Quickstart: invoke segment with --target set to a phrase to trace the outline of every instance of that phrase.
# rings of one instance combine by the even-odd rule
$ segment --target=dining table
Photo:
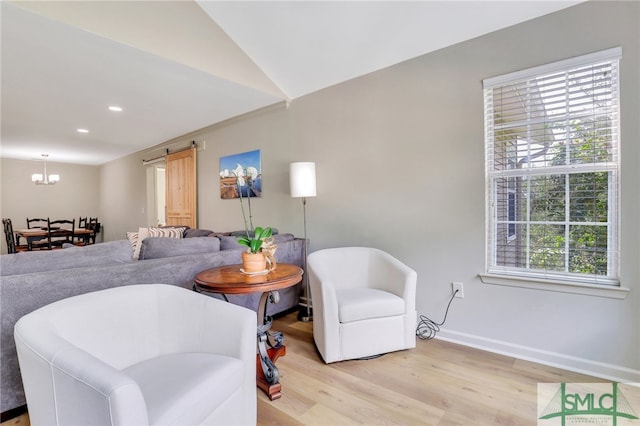
[[[15,229],[14,233],[16,237],[16,242],[19,243],[21,237],[27,241],[27,251],[33,251],[33,242],[47,238],[49,231],[46,227],[43,228],[35,228]],[[90,243],[90,238],[94,231],[92,229],[80,228],[76,228],[73,232],[73,237],[81,238],[86,245]],[[66,230],[58,228],[52,228],[52,237],[56,237],[65,236],[71,233],[70,230]]]

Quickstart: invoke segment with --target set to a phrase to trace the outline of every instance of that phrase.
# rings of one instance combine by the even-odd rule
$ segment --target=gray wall
[[[57,184],[48,186],[38,186],[31,182],[31,174],[36,173],[42,173],[43,165],[41,161],[28,161],[2,158],[0,162],[1,175],[0,194],[0,209],[2,218],[11,218],[14,228],[26,228],[26,217],[49,217],[53,220],[66,218],[78,220],[79,216],[98,216],[100,211],[99,204],[99,191],[100,167],[59,163],[47,161],[48,174],[59,174],[61,179]],[[6,253],[6,243],[3,234],[1,246],[1,253]]]
[[[616,378],[640,381],[640,269],[638,259],[640,235],[639,214],[640,151],[639,144],[639,4],[635,2],[590,2],[466,42],[294,100],[289,107],[279,105],[172,141],[176,146],[194,140],[207,149],[199,152],[199,227],[220,231],[243,228],[238,201],[220,199],[217,178],[219,157],[252,149],[263,150],[264,196],[253,203],[255,224],[272,226],[302,235],[301,203],[288,197],[288,163],[292,161],[315,161],[317,166],[318,196],[307,201],[308,231],[312,250],[335,246],[366,245],[386,249],[418,271],[419,281],[417,311],[440,321],[451,293],[452,280],[465,283],[465,298],[454,301],[441,337],[478,347]],[[483,284],[477,276],[485,270],[485,208],[482,79],[616,46],[623,46],[621,66],[622,122],[622,285],[633,289],[624,300]],[[103,186],[104,210],[112,223],[127,224],[130,231],[146,220],[135,208],[124,217],[116,200],[142,207],[143,170],[137,163],[135,173],[120,165],[125,161],[103,167],[103,183],[125,173],[135,177],[137,183],[109,192],[110,185]],[[155,156],[150,152],[137,155],[136,160]],[[595,30],[589,23],[599,22]]]
[[[149,226],[146,222],[146,173],[141,160],[145,155],[136,154],[102,165],[100,172],[100,208],[103,226],[103,237],[105,241],[109,241],[126,238],[126,231],[137,231],[139,226]]]
[[[609,377],[640,382],[640,119],[640,29],[640,4],[636,2],[589,2],[463,43],[294,100],[289,107],[279,105],[188,135],[168,144],[173,150],[194,140],[206,148],[198,152],[198,199],[199,227],[220,231],[243,228],[238,201],[219,199],[218,164],[220,156],[261,148],[264,174],[263,197],[252,202],[255,224],[276,226],[284,231],[302,235],[301,202],[288,196],[288,162],[315,161],[317,166],[318,196],[307,201],[308,231],[312,250],[335,246],[366,245],[385,249],[418,271],[417,310],[421,313],[440,321],[450,296],[452,280],[465,282],[465,299],[455,299],[440,337],[479,347]],[[477,276],[484,271],[485,249],[484,156],[482,79],[615,46],[623,46],[621,66],[622,126],[622,216],[621,267],[622,284],[632,289],[624,300],[483,284]],[[145,172],[140,160],[160,155],[161,149],[139,153],[102,166],[99,174],[100,215],[106,225],[105,239],[123,238],[125,232],[146,224]]]

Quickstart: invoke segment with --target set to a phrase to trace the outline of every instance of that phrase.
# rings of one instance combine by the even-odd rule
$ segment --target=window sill
[[[618,299],[625,299],[631,289],[617,286],[571,283],[555,280],[550,280],[506,275],[490,274],[479,274],[481,281],[485,284],[499,285],[540,290],[569,293]]]

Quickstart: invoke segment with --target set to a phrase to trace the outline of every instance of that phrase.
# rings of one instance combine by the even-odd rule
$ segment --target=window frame
[[[516,215],[517,207],[517,190],[515,187],[515,179],[511,178],[507,178],[507,187],[506,191],[507,197],[507,241],[515,241],[517,238],[517,224],[515,223],[517,220],[517,213]]]
[[[618,47],[527,69],[483,80],[485,103],[484,109],[485,129],[485,153],[486,251],[485,272],[479,275],[483,282],[490,284],[511,285],[548,290],[555,290],[573,293],[593,294],[607,297],[624,298],[629,290],[620,286],[619,271],[619,248],[620,244],[619,221],[620,189],[619,180],[620,158],[620,92],[619,61],[622,55],[622,49]],[[492,170],[495,144],[492,90],[512,83],[536,79],[555,72],[568,72],[579,67],[593,65],[610,61],[618,72],[615,77],[615,86],[611,92],[615,97],[616,131],[614,143],[615,159],[613,166],[600,170],[608,173],[614,184],[609,183],[607,213],[608,244],[607,249],[607,276],[599,279],[597,274],[576,274],[564,271],[560,272],[548,270],[533,270],[526,268],[507,268],[497,265],[495,254],[498,248],[497,222],[506,222],[498,218],[497,207],[497,173]],[[568,188],[569,176],[577,171],[575,165],[562,166],[545,166],[545,172],[526,170],[520,173],[502,174],[510,181],[512,176],[549,175],[557,171],[568,177],[564,188]],[[507,221],[506,244],[514,243],[520,227]],[[506,187],[507,215],[513,215],[511,209],[516,208],[517,201],[510,198],[513,191],[510,184]],[[528,117],[524,123],[531,123]],[[532,223],[527,217],[526,224]],[[570,248],[570,243],[566,242],[566,246]],[[577,169],[585,168],[578,165]]]

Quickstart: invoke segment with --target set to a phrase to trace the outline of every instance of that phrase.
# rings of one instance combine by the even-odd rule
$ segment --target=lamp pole
[[[305,299],[306,310],[299,310],[298,320],[307,322],[312,320],[311,293],[307,265],[308,247],[306,211],[306,201],[307,197],[316,197],[316,186],[315,163],[311,162],[296,162],[290,164],[290,186],[291,196],[302,198],[303,214],[304,250],[303,269],[304,267],[303,283],[305,294]]]
[[[303,285],[304,283],[306,302],[305,300],[306,310],[306,315],[303,314],[302,311],[299,312],[298,319],[304,322],[308,322],[313,320],[311,309],[311,297],[309,281],[307,264],[308,250],[307,229],[306,214],[306,197],[302,197],[303,213],[303,225],[304,247],[304,266]]]

